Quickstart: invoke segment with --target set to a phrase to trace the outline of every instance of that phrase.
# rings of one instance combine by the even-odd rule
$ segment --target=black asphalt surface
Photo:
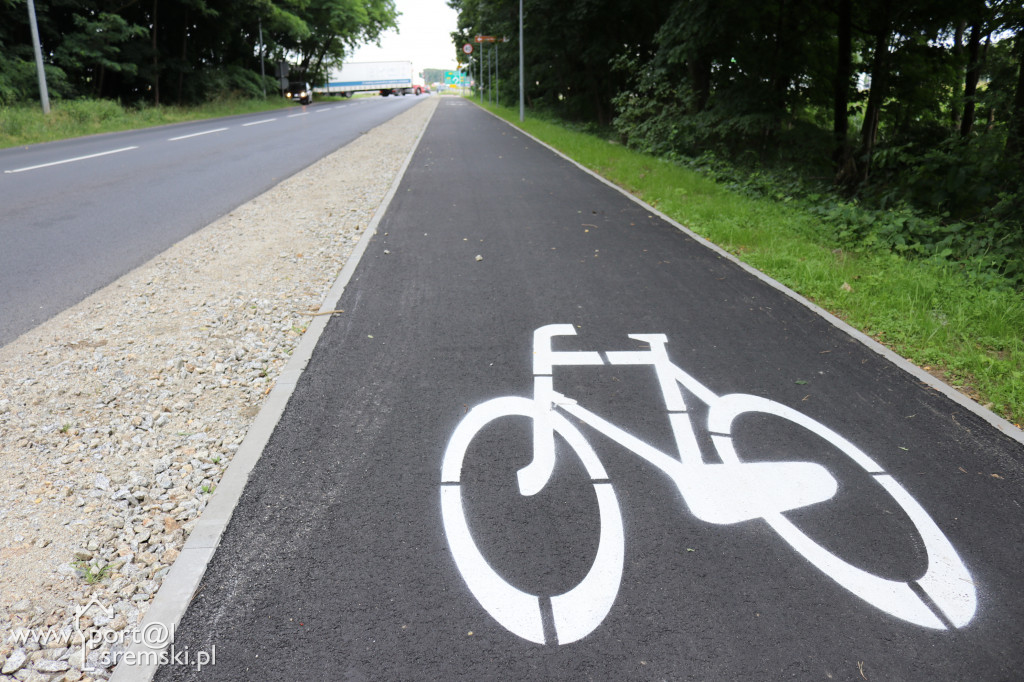
[[[201,672],[179,664],[162,667],[158,680],[445,680],[658,679],[681,680],[1016,680],[1024,666],[1024,448],[781,293],[483,111],[458,100],[440,103],[396,195],[321,340],[242,497],[206,577],[175,636],[176,649],[216,650],[216,663]],[[456,569],[440,518],[441,463],[449,438],[468,409],[494,397],[532,395],[533,329],[552,323],[573,323],[579,335],[555,342],[563,350],[627,350],[641,347],[628,334],[665,333],[671,360],[717,394],[750,393],[793,407],[850,439],[906,488],[942,530],[967,566],[977,594],[977,612],[964,627],[935,630],[900,620],[850,594],[797,554],[761,520],[716,526],[695,519],[666,475],[584,425],[580,427],[606,469],[622,511],[626,552],[621,587],[610,613],[594,631],[576,643],[541,645],[514,636],[483,610]],[[492,424],[469,453],[461,484],[471,531],[491,566],[519,589],[554,596],[580,581],[593,560],[599,530],[594,488],[562,443],[552,483],[534,498],[519,497],[514,473],[531,460],[529,420],[510,417]],[[786,515],[815,541],[862,569],[900,581],[919,579],[929,562],[909,519],[866,473],[821,439],[774,417],[737,421],[734,444],[744,460],[818,461],[840,481],[836,498]],[[648,366],[554,368],[554,387],[666,452],[673,443],[657,382]],[[699,436],[706,461],[715,458],[708,436]]]
[[[0,151],[0,291],[0,346],[103,287],[219,217],[423,99],[406,97],[333,102],[76,139]]]

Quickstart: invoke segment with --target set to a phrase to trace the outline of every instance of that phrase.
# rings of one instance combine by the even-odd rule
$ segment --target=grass
[[[80,100],[51,102],[51,113],[45,116],[36,102],[0,107],[0,148],[20,146],[100,133],[128,130],[217,117],[271,110],[296,106],[278,97],[271,97],[266,100],[227,98],[195,107],[162,106],[124,107],[110,100]]]
[[[1024,292],[972,283],[954,265],[927,260],[909,260],[884,250],[849,252],[839,249],[820,228],[820,222],[805,206],[736,193],[698,173],[661,159],[641,154],[598,136],[571,130],[555,122],[530,117],[520,124],[517,109],[484,105],[488,109],[636,195],[684,225],[776,279],[1019,426],[1024,422]]]
[[[83,561],[76,561],[71,565],[76,569],[87,584],[92,585],[96,584],[107,578],[112,568],[109,564],[102,567],[94,566],[87,562]]]

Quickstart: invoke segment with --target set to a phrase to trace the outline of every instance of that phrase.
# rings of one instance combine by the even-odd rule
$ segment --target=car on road
[[[294,82],[290,83],[285,93],[285,97],[290,100],[299,102],[304,105],[311,104],[313,91],[309,83],[303,82]]]

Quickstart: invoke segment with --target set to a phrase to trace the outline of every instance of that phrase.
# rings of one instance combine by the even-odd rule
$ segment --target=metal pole
[[[520,0],[519,5],[519,89],[520,121],[524,122],[524,86],[525,82],[524,69],[523,25],[523,0]]]
[[[266,86],[265,75],[264,54],[264,50],[261,18],[258,20],[259,24],[259,38],[260,48],[261,70],[261,81],[264,100],[266,97]]]
[[[50,106],[47,87],[44,67],[42,59],[41,47],[34,4],[34,0],[28,0],[28,7],[30,26],[36,64],[40,96],[43,113],[50,114]]]
[[[479,78],[478,89],[481,105],[483,101],[482,97],[483,93],[483,60],[484,44],[482,41],[478,44],[480,45],[479,66]]]

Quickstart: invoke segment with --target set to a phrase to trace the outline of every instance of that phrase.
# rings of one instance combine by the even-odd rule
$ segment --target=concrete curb
[[[148,682],[153,679],[174,639],[174,633],[188,606],[200,587],[200,583],[237,505],[250,475],[275,429],[331,315],[316,315],[312,320],[224,474],[217,488],[156,595],[137,631],[142,641],[134,641],[111,675],[110,682]],[[388,191],[324,300],[319,312],[334,310],[386,212],[433,116],[433,111],[420,131]]]
[[[917,379],[981,418],[1011,439],[1024,445],[1024,431],[907,360],[883,345],[764,273],[745,263],[738,258],[627,191],[517,126],[481,107],[486,112],[564,159],[591,176],[635,202],[675,227],[714,252],[736,264],[749,273],[812,311]]]

